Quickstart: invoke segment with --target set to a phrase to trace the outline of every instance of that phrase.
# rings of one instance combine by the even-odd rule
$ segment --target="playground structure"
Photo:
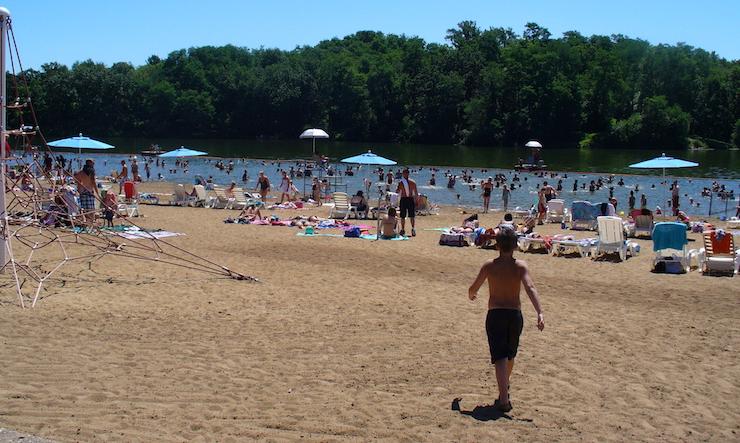
[[[21,307],[34,307],[49,289],[50,284],[61,268],[71,263],[86,263],[90,269],[100,260],[108,256],[116,256],[144,262],[156,262],[218,277],[239,280],[258,281],[255,277],[239,273],[187,250],[171,241],[165,241],[133,223],[130,218],[121,218],[121,229],[114,231],[99,227],[76,203],[74,192],[77,183],[71,171],[63,166],[49,167],[43,157],[55,158],[45,139],[35,114],[28,81],[24,74],[8,10],[0,7],[0,73],[10,71],[10,76],[0,76],[1,109],[0,119],[0,182],[4,184],[0,197],[0,288],[12,287],[15,291],[0,291],[4,294],[15,292]],[[7,112],[11,110],[13,129],[8,129]],[[135,238],[122,233],[127,229],[137,232]],[[7,77],[12,79],[12,93],[8,93]],[[99,207],[104,208],[104,202],[97,197]],[[6,54],[10,67],[6,69]],[[14,97],[9,104],[7,97]],[[105,273],[102,266],[98,272]],[[0,303],[7,302],[0,297]]]

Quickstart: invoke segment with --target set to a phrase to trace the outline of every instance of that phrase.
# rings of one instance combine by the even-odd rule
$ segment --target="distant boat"
[[[141,155],[147,157],[152,157],[160,155],[163,152],[158,144],[151,144],[148,150],[144,150],[140,152]]]
[[[526,148],[531,150],[526,160],[520,158],[514,166],[515,171],[541,171],[546,170],[548,166],[546,165],[541,157],[542,144],[535,140],[530,140],[525,145]]]

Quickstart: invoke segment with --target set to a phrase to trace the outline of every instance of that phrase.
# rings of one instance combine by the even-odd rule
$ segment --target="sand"
[[[3,303],[0,307],[0,426],[59,441],[449,441],[491,441],[497,437],[544,441],[698,440],[737,441],[740,424],[739,306],[740,278],[704,277],[697,270],[685,275],[650,274],[650,240],[639,240],[643,253],[622,263],[528,253],[516,255],[529,263],[543,303],[547,328],[538,333],[532,306],[524,299],[525,328],[512,381],[513,412],[501,418],[483,407],[496,397],[495,375],[489,360],[484,329],[486,300],[468,301],[467,290],[483,261],[496,255],[496,251],[437,246],[438,232],[422,230],[456,224],[464,217],[456,208],[444,208],[441,215],[419,218],[419,236],[409,241],[370,241],[357,239],[296,237],[297,228],[223,224],[222,220],[236,211],[170,207],[144,206],[140,224],[188,234],[169,241],[262,280],[258,283],[221,279],[179,268],[114,258],[67,265],[36,309],[19,309],[6,277],[0,277]],[[501,214],[482,215],[483,225],[497,224]],[[327,207],[299,213],[326,215]],[[549,224],[543,232],[558,232],[560,227]],[[692,247],[699,247],[698,236],[691,233]],[[455,398],[461,398],[458,412],[451,407]],[[286,217],[297,211],[273,211]]]

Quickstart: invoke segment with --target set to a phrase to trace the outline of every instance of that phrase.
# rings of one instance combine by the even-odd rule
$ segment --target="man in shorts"
[[[510,379],[518,349],[519,338],[523,328],[523,319],[521,311],[520,289],[523,285],[537,313],[537,325],[540,331],[544,329],[544,319],[537,292],[530,276],[526,262],[513,258],[513,251],[517,244],[516,232],[509,226],[501,225],[495,238],[499,251],[499,258],[485,261],[469,290],[468,296],[470,300],[476,300],[478,289],[488,280],[489,291],[488,310],[486,325],[491,361],[495,366],[499,395],[493,406],[503,413],[512,410],[509,394]]]
[[[90,223],[94,223],[96,214],[95,201],[100,198],[96,182],[94,163],[93,159],[87,159],[82,169],[73,175],[77,185],[82,213],[86,222]]]
[[[402,177],[399,181],[396,191],[400,196],[400,203],[399,201],[400,210],[401,228],[400,235],[405,236],[405,219],[408,215],[412,227],[411,234],[412,236],[416,236],[415,225],[416,199],[418,196],[418,192],[416,184],[414,180],[409,179],[409,171],[407,168],[402,171]]]

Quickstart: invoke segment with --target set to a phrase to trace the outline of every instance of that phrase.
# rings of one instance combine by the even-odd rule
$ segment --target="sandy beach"
[[[740,437],[740,333],[740,278],[704,277],[697,270],[685,275],[651,274],[651,240],[638,240],[643,253],[622,263],[531,253],[515,253],[529,263],[544,306],[546,329],[539,333],[531,304],[523,298],[525,326],[511,387],[514,410],[503,418],[480,406],[492,403],[496,395],[495,376],[489,358],[484,327],[487,299],[467,300],[467,289],[483,261],[498,254],[490,249],[439,247],[439,232],[424,229],[458,225],[464,216],[456,207],[444,207],[439,215],[418,218],[418,236],[408,241],[374,241],[328,237],[298,238],[296,228],[227,224],[223,220],[237,211],[142,205],[145,217],[134,221],[142,226],[186,233],[168,241],[240,272],[258,277],[259,283],[224,279],[166,265],[115,258],[66,264],[36,308],[20,310],[8,277],[1,276],[0,335],[0,426],[58,441],[428,441],[491,441],[497,438],[544,441],[737,441]],[[501,220],[501,213],[481,215],[482,226],[493,226]],[[328,207],[298,211],[302,215],[328,215]],[[700,235],[690,234],[690,248],[700,248]],[[545,225],[540,232],[559,233],[559,225]],[[296,211],[270,211],[287,218]],[[451,407],[455,398],[460,398],[460,412]]]

